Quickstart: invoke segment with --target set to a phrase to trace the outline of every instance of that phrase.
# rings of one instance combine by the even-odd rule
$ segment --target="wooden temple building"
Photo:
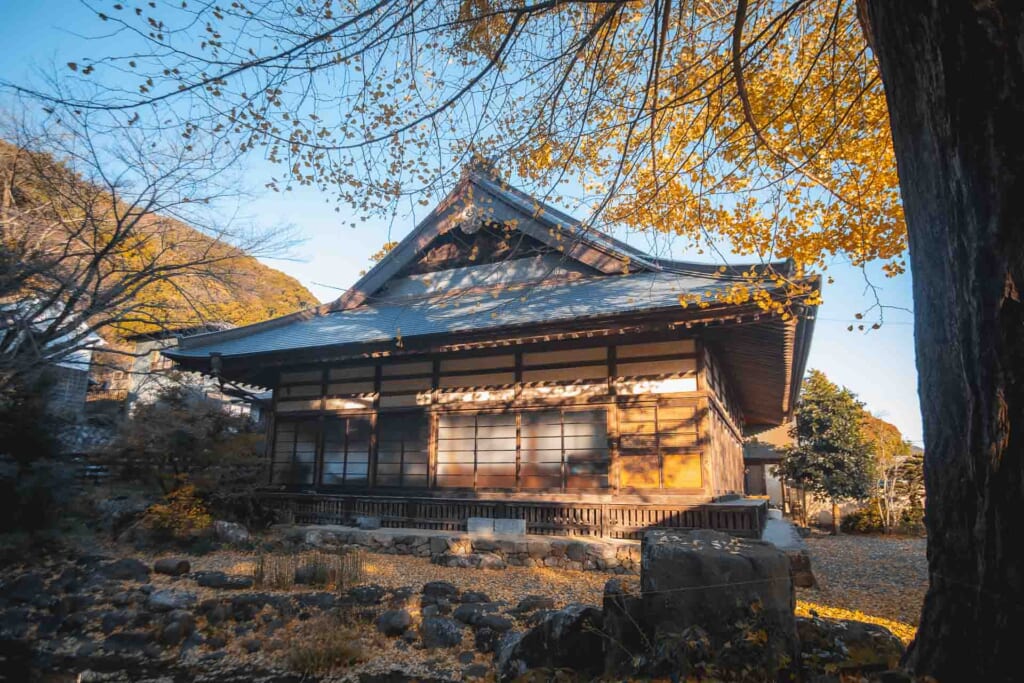
[[[745,501],[742,439],[746,429],[779,424],[791,416],[807,357],[813,326],[813,309],[784,321],[751,305],[681,306],[681,295],[713,294],[736,280],[715,266],[658,259],[596,231],[479,170],[469,170],[442,203],[342,297],[328,305],[246,327],[188,337],[164,353],[182,367],[214,376],[223,381],[273,389],[268,496],[304,521],[351,522],[355,515],[379,516],[385,526],[460,529],[469,517],[525,518],[529,533],[589,534],[628,537],[650,527],[711,527],[753,535],[759,531],[765,513],[763,501]],[[777,262],[771,265],[786,274],[791,265]]]

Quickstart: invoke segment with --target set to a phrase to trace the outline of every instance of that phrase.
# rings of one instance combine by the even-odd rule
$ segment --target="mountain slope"
[[[146,264],[154,261],[187,263],[214,255],[215,262],[207,267],[180,270],[165,278],[156,278],[139,289],[136,297],[146,314],[126,317],[99,330],[108,341],[116,343],[118,338],[165,328],[181,328],[206,323],[250,324],[296,311],[317,304],[317,299],[295,279],[176,219],[157,215],[146,215],[139,223],[135,235],[117,248],[118,268],[131,263]],[[23,150],[0,139],[0,203],[5,211],[36,212],[45,219],[48,212],[60,211],[67,215],[78,208],[72,203],[85,195],[100,196],[94,187],[51,157]],[[52,240],[80,240],[83,236],[74,233],[74,223],[64,217],[60,220],[41,221],[53,234]],[[14,230],[0,230],[0,250],[17,258],[18,251],[7,241],[19,238]],[[24,297],[28,287],[5,292],[6,298]],[[104,208],[109,210],[114,202],[108,199]],[[0,257],[0,271],[6,262]]]

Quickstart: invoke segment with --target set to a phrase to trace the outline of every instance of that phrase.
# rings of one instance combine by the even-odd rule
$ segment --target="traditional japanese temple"
[[[733,499],[744,490],[743,434],[746,429],[780,424],[792,414],[813,330],[813,308],[794,304],[799,314],[784,320],[751,304],[718,304],[713,298],[751,264],[720,272],[716,266],[658,259],[597,231],[511,187],[484,170],[468,170],[450,195],[381,261],[332,304],[254,325],[185,338],[166,354],[180,366],[235,383],[274,389],[268,494],[304,518],[346,523],[356,514],[381,516],[385,525],[456,529],[472,516],[526,519],[530,532],[628,536],[652,526],[698,526],[753,531],[764,515],[763,505]],[[680,298],[697,293],[710,301],[709,307],[681,306]],[[769,265],[783,275],[792,275],[792,265],[784,262]]]

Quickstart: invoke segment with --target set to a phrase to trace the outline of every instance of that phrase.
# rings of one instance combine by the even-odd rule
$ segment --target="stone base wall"
[[[337,526],[310,526],[306,527],[291,527],[286,534],[289,539],[319,548],[358,546],[377,553],[430,557],[433,563],[453,567],[472,567],[486,569],[502,569],[508,566],[537,567],[541,566],[579,570],[592,570],[623,574],[638,574],[640,566],[640,542],[626,540],[565,538],[533,535],[527,536],[475,535],[461,533],[400,529],[367,530]]]

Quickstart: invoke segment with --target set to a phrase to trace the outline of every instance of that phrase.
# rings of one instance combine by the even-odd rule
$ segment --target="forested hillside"
[[[138,316],[127,316],[99,332],[111,343],[119,337],[170,327],[216,322],[243,325],[290,313],[317,303],[315,297],[295,279],[263,264],[224,240],[164,214],[141,215],[131,239],[118,243],[117,267],[133,264],[209,262],[211,267],[183,268],[180,273],[152,279],[136,293]],[[95,187],[51,157],[31,153],[0,139],[0,203],[6,215],[15,210],[21,216],[37,214],[39,229],[47,231],[49,244],[72,243],[84,239],[79,225],[69,218],[85,204],[81,196],[92,194]],[[5,243],[18,238],[4,230],[0,253],[0,297],[8,301],[34,295],[23,286],[24,279],[4,284],[3,271],[16,271],[18,263],[7,260],[21,258],[16,245]],[[94,212],[96,199],[88,200]],[[60,213],[59,221],[49,218]]]

